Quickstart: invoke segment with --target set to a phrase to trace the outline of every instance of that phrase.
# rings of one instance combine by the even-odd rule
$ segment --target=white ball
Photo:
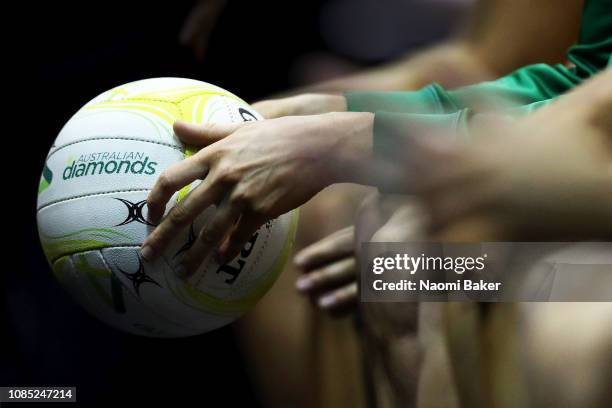
[[[270,288],[285,265],[293,244],[297,220],[297,210],[266,223],[250,240],[235,259],[221,266],[209,261],[187,280],[178,278],[173,270],[199,230],[214,211],[214,207],[207,210],[190,226],[181,231],[163,256],[151,263],[140,257],[140,246],[153,227],[147,223],[146,198],[158,175],[166,168],[194,153],[179,141],[172,131],[172,123],[178,119],[194,123],[251,121],[261,119],[260,115],[239,98],[223,89],[200,81],[177,78],[154,78],[129,83],[102,93],[80,109],[61,130],[47,156],[38,193],[37,216],[39,235],[44,251],[57,279],[83,307],[96,317],[114,327],[135,334],[158,337],[179,337],[203,333],[230,323],[251,307]],[[167,211],[195,186],[197,182],[174,194],[167,206]]]

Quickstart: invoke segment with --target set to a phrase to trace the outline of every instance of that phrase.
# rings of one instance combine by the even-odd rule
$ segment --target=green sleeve
[[[373,112],[380,111],[404,113],[421,113],[425,114],[453,112],[459,109],[451,99],[449,94],[439,85],[434,83],[418,91],[408,92],[349,92],[345,93],[348,111],[357,112]]]
[[[561,65],[552,66],[544,64],[538,64],[525,67],[497,80],[464,87],[456,90],[448,91],[446,97],[450,99],[454,105],[462,109],[477,107],[480,112],[487,112],[487,102],[490,102],[489,106],[493,109],[497,107],[512,108],[531,104],[558,97],[581,83],[583,79],[571,70]]]
[[[379,111],[413,113],[452,113],[462,109],[475,108],[479,111],[486,111],[488,106],[492,108],[498,107],[500,101],[508,108],[531,104],[554,98],[566,92],[612,64],[612,0],[587,0],[584,7],[578,43],[568,50],[567,57],[572,66],[539,64],[527,66],[497,80],[469,86],[449,91],[436,84],[430,85],[417,92],[347,92],[346,97],[349,110],[374,112]]]
[[[347,106],[350,111],[366,111],[375,113],[374,126],[374,156],[383,160],[402,160],[401,156],[403,137],[421,132],[423,127],[429,130],[443,128],[447,131],[437,133],[456,134],[459,126],[467,127],[467,121],[472,112],[477,113],[491,111],[517,115],[525,115],[545,104],[549,103],[605,68],[612,66],[612,0],[586,0],[578,43],[568,51],[568,60],[573,66],[538,64],[527,66],[497,80],[464,87],[449,91],[435,83],[415,92],[346,92]]]
[[[551,66],[544,64],[538,64],[525,67],[497,80],[464,87],[454,90],[448,91],[437,84],[430,85],[418,91],[408,92],[346,92],[348,110],[353,111],[364,111],[375,112],[380,111],[425,114],[446,114],[455,112],[462,109],[469,109],[481,105],[480,111],[487,110],[482,108],[483,101],[491,101],[490,106],[516,107],[554,98],[566,92],[582,82],[582,78],[569,69],[561,65]]]
[[[413,113],[405,113],[381,111],[375,113],[374,126],[373,150],[375,161],[382,163],[404,163],[411,160],[411,154],[419,154],[410,147],[411,137],[435,137],[454,138],[461,134],[465,134],[466,127],[468,122],[469,110],[465,109],[453,113],[441,114]],[[381,192],[390,194],[397,193],[406,193],[405,183],[399,178],[393,178],[388,180],[380,180],[377,186]]]
[[[415,92],[350,92],[346,94],[348,108],[352,111],[367,111],[375,113],[373,135],[374,155],[378,160],[395,161],[404,159],[395,156],[402,150],[403,137],[423,132],[425,128],[446,129],[446,131],[433,131],[437,134],[456,134],[458,127],[464,126],[471,112],[486,112],[488,106],[498,110],[503,105],[503,112],[514,115],[524,115],[571,89],[581,82],[581,78],[565,67],[540,64],[526,67],[498,80],[465,87],[448,92],[435,83]],[[424,132],[433,132],[428,129]]]

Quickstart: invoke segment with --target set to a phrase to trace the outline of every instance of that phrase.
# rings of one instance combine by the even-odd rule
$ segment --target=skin
[[[386,65],[347,76],[308,86],[288,93],[299,95],[267,100],[253,104],[254,108],[266,118],[275,118],[284,116],[316,114],[325,112],[346,110],[346,99],[340,95],[330,95],[348,90],[375,90],[379,91],[414,90],[435,81],[448,89],[490,79],[504,75],[517,68],[534,62],[563,63],[566,49],[576,40],[584,0],[572,0],[559,7],[555,0],[533,2],[529,0],[510,1],[504,0],[489,0],[478,2],[464,29],[447,41],[406,56]],[[347,294],[339,299],[339,304],[346,305],[355,303],[354,283],[349,282],[339,286],[333,284],[327,274],[317,272],[327,267],[336,268],[338,257],[348,266],[350,257],[341,249],[334,255],[335,247],[342,248],[341,242],[348,240],[347,233],[338,231],[306,251],[306,255],[316,257],[318,252],[325,253],[332,261],[314,268],[307,264],[303,267],[296,263],[304,276],[312,272],[317,273],[316,299],[321,299],[325,293]],[[333,300],[339,296],[330,296],[325,308],[316,300],[314,304],[333,314],[338,314]],[[474,220],[473,232],[491,228],[486,222]],[[538,36],[540,46],[534,48],[532,38]],[[312,297],[313,290],[301,289],[300,292]],[[458,229],[463,236],[470,230]],[[505,46],[499,47],[502,42]]]
[[[153,259],[162,252],[177,231],[190,223],[205,209],[216,204],[216,213],[200,232],[193,247],[186,253],[183,263],[185,273],[191,273],[217,247],[216,256],[218,263],[233,258],[253,233],[267,221],[300,206],[330,184],[344,182],[362,183],[363,172],[358,163],[371,162],[373,114],[345,112],[319,115],[288,117],[244,124],[198,126],[180,122],[175,123],[174,131],[185,143],[203,147],[195,155],[169,168],[161,174],[148,196],[149,217],[151,222],[159,224],[143,243],[142,254],[145,259]],[[203,177],[203,182],[183,200],[159,223],[168,200],[179,188]]]
[[[285,94],[341,93],[347,90],[364,90],[385,91],[414,90],[435,82],[449,89],[499,77],[523,66],[539,62],[555,64],[564,62],[566,50],[574,43],[577,37],[584,0],[566,0],[561,8],[557,0],[480,0],[476,4],[463,29],[445,41],[417,51],[390,63],[353,74],[293,90]],[[267,118],[266,110],[255,104],[255,108]],[[533,38],[538,38],[537,46],[533,43]],[[299,114],[289,111],[288,115]],[[274,105],[273,111],[280,109]]]
[[[334,233],[300,251],[294,258],[294,264],[304,273],[296,280],[296,287],[300,293],[309,296],[318,307],[334,316],[343,316],[352,311],[356,304],[358,290],[355,278],[356,270],[356,262],[353,255],[354,235],[354,227],[350,226]]]
[[[379,202],[376,210],[363,211],[357,221],[358,238],[354,253],[360,257],[359,242],[377,240],[391,242],[412,229],[410,221],[416,218],[431,219],[436,227],[399,240],[413,241],[425,238],[444,241],[498,241],[531,238],[609,238],[612,234],[609,224],[601,221],[612,218],[612,174],[609,167],[612,162],[612,87],[612,71],[608,71],[533,115],[514,123],[486,118],[477,121],[482,128],[471,146],[423,145],[416,139],[414,148],[422,149],[429,174],[420,185],[409,185],[409,191],[417,191],[421,202],[429,205],[430,217],[401,216],[406,207],[401,207],[385,222]],[[417,335],[407,329],[415,325],[406,320],[412,315],[408,304],[391,304],[390,310],[381,310],[386,304],[363,304],[364,336],[372,342],[367,355],[375,389],[389,389],[396,406],[513,406],[520,400],[534,406],[607,406],[608,386],[604,379],[610,355],[610,330],[600,330],[602,317],[610,313],[606,304],[568,304],[567,311],[548,304],[527,304],[529,309],[509,303],[492,306],[488,319],[483,319],[475,303],[443,303],[420,303],[419,335],[424,341],[418,343],[410,342]],[[575,367],[583,367],[591,375],[576,382]],[[444,338],[443,345],[434,345],[439,338]],[[413,362],[408,368],[397,362]],[[573,359],[569,366],[564,359]],[[389,398],[383,391],[380,398]],[[410,381],[416,376],[419,383]]]
[[[308,95],[292,99],[260,104],[260,108],[272,116],[289,114],[310,115],[302,118],[290,117],[225,129],[218,125],[213,129],[198,129],[180,122],[175,125],[175,132],[184,142],[204,146],[199,153],[163,173],[148,197],[149,216],[153,223],[160,222],[166,203],[172,194],[183,186],[199,178],[205,179],[181,204],[176,206],[147,239],[143,245],[142,254],[145,259],[153,259],[162,251],[175,232],[189,223],[202,211],[212,204],[218,205],[215,216],[200,233],[196,243],[185,257],[179,273],[186,274],[193,272],[216,247],[216,261],[223,262],[234,257],[254,231],[266,221],[304,203],[328,185],[344,181],[361,183],[368,173],[355,164],[367,162],[371,155],[372,114],[350,113],[327,115],[317,113],[333,110],[346,110],[346,102],[341,95]],[[465,48],[465,42],[461,42],[461,49],[476,49],[475,35],[467,35],[473,46]],[[282,139],[269,135],[284,135]],[[265,159],[260,157],[262,152],[266,152]],[[335,166],[326,165],[326,160]]]
[[[448,353],[443,335],[441,308],[437,303],[402,302],[398,303],[374,302],[357,304],[364,325],[360,335],[365,348],[364,359],[366,380],[373,385],[373,398],[376,406],[429,407],[458,407],[458,402],[449,368]],[[404,196],[386,196],[374,194],[365,200],[356,218],[354,254],[358,259],[361,255],[361,242],[400,242],[424,240],[428,237],[424,228],[422,210],[414,199]]]
[[[562,62],[566,48],[574,41],[580,15],[581,0],[569,0],[560,8],[557,0],[543,0],[535,3],[530,0],[483,0],[478,2],[477,9],[466,30],[447,42],[421,50],[404,58],[381,67],[296,90],[289,93],[330,93],[361,89],[380,90],[415,90],[434,81],[445,87],[450,88],[490,79],[503,75],[522,65],[534,62]],[[295,355],[304,350],[295,347],[313,334],[308,331],[304,333],[299,329],[309,324],[295,325],[298,318],[295,314],[284,315],[288,308],[293,309],[300,299],[290,298],[293,292],[279,282],[254,310],[259,316],[242,319],[241,338],[245,341],[253,341],[255,345],[247,354],[261,358],[257,366],[264,367],[256,378],[268,378],[277,371],[270,369],[270,364],[278,360],[278,352],[262,353],[261,345],[282,336],[283,342],[270,350],[283,350],[279,372],[278,381],[270,383],[267,387],[274,394],[278,394],[280,378],[284,380],[283,389],[292,389],[290,385],[295,382],[294,400],[288,405],[309,406],[305,397],[314,393],[301,387],[309,382],[301,377],[286,384],[288,376],[286,369],[288,363],[286,355]],[[267,118],[347,110],[341,105],[346,103],[341,96],[333,100],[314,95],[300,100],[280,99],[253,104],[254,108]],[[187,23],[181,41],[191,44],[196,54],[201,55],[202,43],[193,35],[194,31]],[[253,335],[258,332],[275,333],[260,340],[253,340]],[[534,35],[525,27],[533,27],[537,35],[539,47],[535,48],[533,41]],[[289,324],[295,328],[278,335],[279,327]],[[266,398],[267,406],[287,406],[287,399],[276,405]],[[308,364],[299,363],[296,372],[303,373]],[[331,378],[336,384],[340,382],[338,375]],[[317,370],[317,379],[322,377],[322,370]],[[312,207],[322,200],[311,200]],[[441,395],[435,389],[431,395]],[[263,322],[268,329],[261,330]],[[346,341],[341,350],[346,351]],[[517,12],[528,7],[529,11]],[[325,267],[322,263],[315,270]],[[505,47],[499,47],[498,43],[504,43]],[[342,404],[347,404],[348,399],[344,399]],[[330,349],[327,342],[325,349]]]
[[[606,239],[612,236],[612,226],[600,220],[612,217],[612,119],[612,70],[608,70],[550,105],[515,123],[486,120],[472,132],[478,141],[470,145],[460,144],[453,146],[437,144],[434,139],[415,139],[413,149],[420,149],[424,176],[410,185],[409,190],[418,193],[429,209],[431,229],[445,234],[457,224],[467,222],[487,224],[494,235],[519,236],[535,239],[561,238],[571,240],[596,238]]]
[[[559,8],[557,0],[540,0],[536,2],[529,0],[482,0],[477,2],[463,29],[444,42],[418,51],[385,65],[344,77],[333,79],[296,90],[290,93],[319,93],[342,92],[346,90],[368,90],[383,91],[414,90],[436,81],[448,89],[502,76],[522,66],[538,62],[551,63],[563,62],[567,48],[572,45],[577,37],[584,0],[568,0]],[[538,46],[534,46],[533,38],[538,38]]]

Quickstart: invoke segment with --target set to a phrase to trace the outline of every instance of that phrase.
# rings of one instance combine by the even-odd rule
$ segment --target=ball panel
[[[124,137],[164,143],[182,150],[182,145],[175,137],[172,130],[173,121],[181,117],[179,107],[173,103],[154,100],[136,101],[127,100],[116,102],[102,102],[86,106],[77,112],[64,126],[58,135],[51,150],[51,154],[58,148],[76,141],[80,141],[102,137]]]
[[[272,286],[285,266],[293,248],[297,228],[299,211],[295,210],[271,221],[259,230],[260,238],[268,229],[269,235],[256,244],[261,246],[246,256],[244,252],[251,252],[250,243],[246,244],[241,254],[224,265],[208,264],[202,266],[194,276],[186,281],[184,285],[179,288],[179,292],[184,301],[196,305],[209,305],[211,300],[207,292],[214,288],[223,290],[223,282],[211,283],[211,278],[220,272],[224,272],[221,276],[233,277],[229,274],[239,272],[236,281],[232,282],[232,290],[226,290],[223,297],[223,303],[219,307],[233,311],[240,315],[254,306],[257,302]],[[201,276],[208,277],[202,281]]]
[[[148,190],[141,191],[104,193],[71,199],[45,206],[37,213],[39,236],[47,259],[51,262],[64,255],[91,249],[97,249],[110,246],[139,246],[144,240],[153,226],[149,225],[147,218],[146,198]],[[170,207],[175,199],[171,199]]]
[[[197,273],[186,281],[171,282],[173,293],[192,307],[216,313],[241,313],[248,309],[267,289],[276,278],[275,265],[283,264],[292,243],[295,229],[295,217],[290,213],[269,222],[256,233],[237,257],[223,265],[218,265],[210,258],[202,265]],[[96,249],[113,247],[138,248],[153,227],[146,222],[146,192],[111,193],[74,199],[44,207],[38,214],[40,238],[47,258],[52,262],[65,255]],[[175,277],[174,270],[182,259],[183,254],[195,237],[195,231],[199,231],[215,211],[212,206],[197,218],[194,224],[179,231],[158,264],[150,269],[168,272],[171,278]],[[64,222],[58,223],[58,218]]]
[[[182,113],[182,119],[194,123],[234,123],[247,122],[264,119],[247,104],[239,99],[222,95],[197,95],[181,101],[178,105]]]
[[[184,283],[177,276],[169,265],[159,262],[150,263],[140,257],[139,247],[115,247],[113,248],[105,248],[100,251],[107,267],[122,284],[124,289],[150,310],[162,317],[171,321],[175,324],[183,326],[194,330],[194,333],[209,331],[226,324],[237,317],[235,313],[216,310],[212,308],[193,308],[175,295],[173,288]]]
[[[132,295],[111,271],[98,251],[88,251],[62,258],[54,264],[55,275],[62,275],[62,284],[76,300],[80,304],[91,314],[106,323],[118,329],[135,334],[159,337],[171,337],[192,335],[200,332],[200,330],[172,321],[147,307],[137,298]]]
[[[202,81],[184,78],[168,77],[153,78],[135,81],[114,88],[101,94],[90,101],[84,106],[87,106],[104,101],[112,100],[116,101],[131,98],[138,98],[159,99],[174,102],[179,101],[195,93],[206,93],[227,95],[239,99],[239,98],[222,88]]]

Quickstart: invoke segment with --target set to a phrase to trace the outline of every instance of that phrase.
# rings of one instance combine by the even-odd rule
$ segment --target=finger
[[[354,227],[351,226],[338,231],[319,241],[301,250],[294,258],[295,265],[306,270],[309,270],[316,267],[353,254],[354,232]]]
[[[312,294],[313,293],[319,293],[340,287],[356,279],[356,262],[355,257],[351,256],[321,268],[307,273],[299,277],[296,282],[296,287],[300,292]]]
[[[155,259],[176,235],[180,229],[191,223],[198,215],[211,205],[218,202],[224,191],[224,186],[216,182],[213,177],[208,177],[192,191],[180,202],[176,204],[162,221],[150,234],[143,243],[141,252],[143,257],[148,260]]]
[[[147,197],[148,218],[151,223],[156,224],[160,221],[165,211],[166,205],[174,193],[195,180],[204,178],[208,169],[207,159],[208,151],[202,150],[195,155],[174,164],[163,171],[157,179]]]
[[[249,240],[265,222],[265,218],[253,216],[252,214],[243,213],[240,219],[228,237],[219,248],[217,261],[221,264],[234,259],[244,247]]]
[[[198,237],[191,248],[187,252],[182,262],[183,271],[178,272],[184,275],[189,275],[196,271],[203,261],[215,250],[218,245],[228,233],[240,215],[240,208],[226,202],[221,204],[211,219],[201,231]]]
[[[195,124],[182,121],[176,121],[173,126],[174,132],[179,139],[186,144],[199,147],[207,146],[226,137],[248,123],[243,122],[233,123],[218,123],[213,122],[205,124]]]
[[[357,304],[358,294],[358,287],[356,281],[350,284],[326,294],[317,299],[317,303],[318,307],[336,317],[341,317],[352,312]]]

